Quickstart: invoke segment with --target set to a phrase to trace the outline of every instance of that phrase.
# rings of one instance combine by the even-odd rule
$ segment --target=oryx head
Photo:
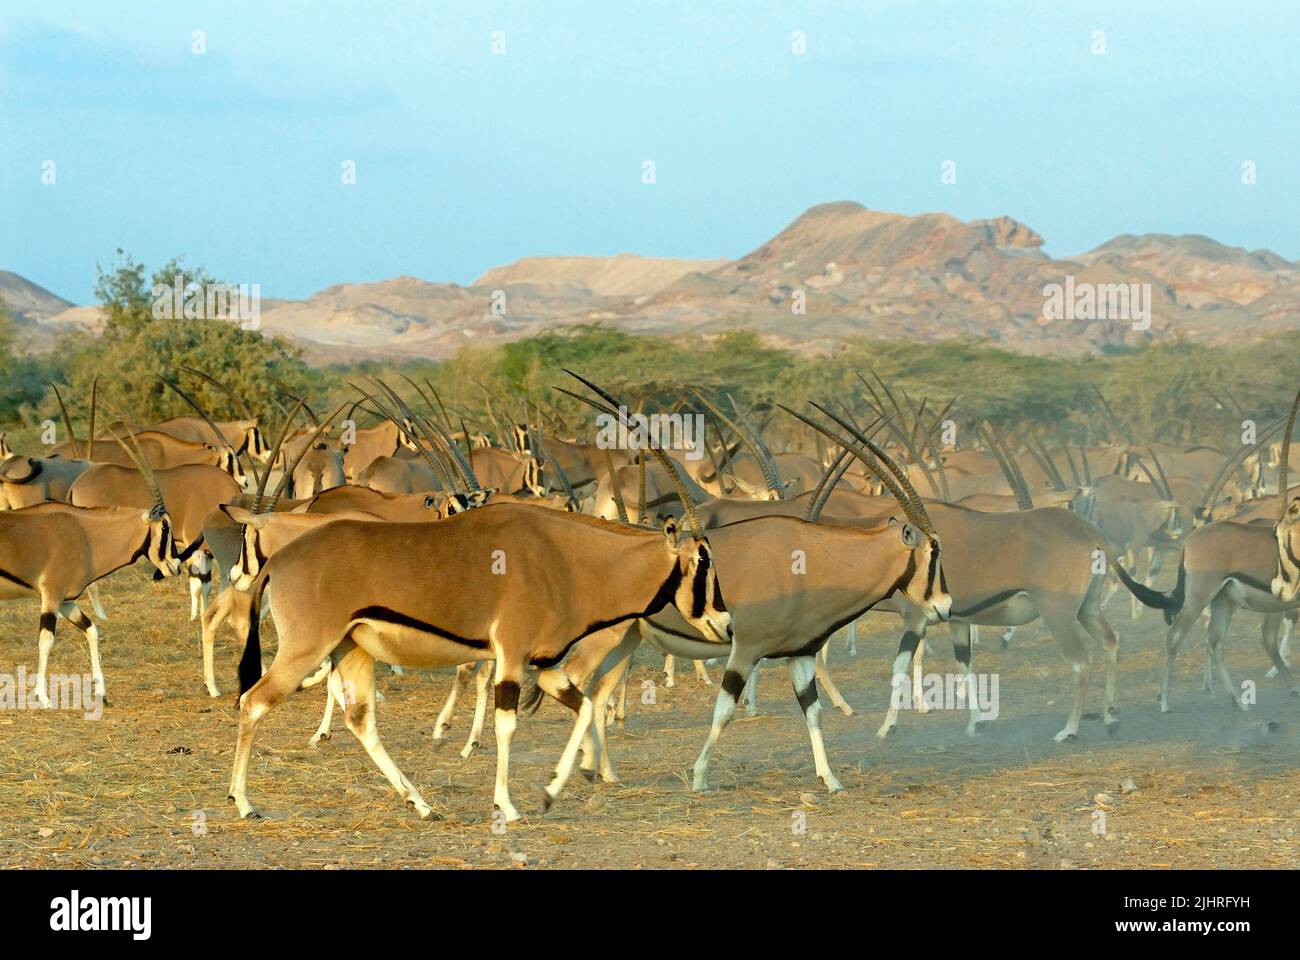
[[[171,520],[162,504],[156,504],[149,510],[144,512],[141,517],[147,528],[146,540],[142,552],[163,577],[169,577],[178,575],[182,566],[173,535]]]
[[[910,552],[907,564],[892,592],[902,592],[909,601],[921,609],[930,624],[948,620],[951,612],[952,599],[948,592],[941,561],[941,545],[938,535],[932,531],[927,532],[911,522],[900,523],[892,517],[889,524],[895,528],[904,548]]]
[[[249,590],[268,558],[260,543],[262,531],[270,514],[264,513],[256,514],[243,508],[230,504],[224,504],[219,508],[235,523],[241,525],[241,544],[240,551],[235,563],[229,571],[231,586],[241,592]]]
[[[462,512],[480,507],[487,503],[491,496],[497,492],[497,488],[489,488],[467,493],[454,493],[439,502],[436,498],[430,495],[425,498],[425,507],[431,509],[436,509],[440,518],[445,519]]]
[[[1274,525],[1273,531],[1278,548],[1278,558],[1277,571],[1271,583],[1271,591],[1274,597],[1285,603],[1295,602],[1300,593],[1300,544],[1297,544],[1297,523],[1300,519],[1300,497],[1292,499],[1285,513]]]
[[[234,450],[228,446],[220,448],[212,444],[204,444],[214,453],[214,462],[216,466],[228,474],[242,489],[247,483],[248,478],[241,465],[238,456]]]
[[[246,453],[261,463],[265,463],[271,452],[271,448],[262,433],[257,418],[241,422],[244,438],[243,443],[238,452]]]
[[[716,642],[730,644],[734,639],[732,616],[726,607],[718,581],[712,549],[704,536],[683,535],[675,518],[668,518],[663,525],[666,550],[675,561],[677,582],[672,603],[685,619],[705,636]]]

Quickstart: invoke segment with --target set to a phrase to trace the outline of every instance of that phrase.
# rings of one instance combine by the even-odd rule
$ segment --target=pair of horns
[[[812,406],[849,433],[853,440],[843,438],[815,421],[783,405],[782,409],[851,453],[872,473],[879,478],[900,505],[909,521],[931,538],[937,536],[932,523],[921,499],[899,465],[880,447],[866,435],[844,419],[819,404],[812,402]]]
[[[692,536],[697,539],[703,537],[703,529],[695,509],[695,505],[676,466],[671,459],[652,444],[649,449],[668,474],[686,513]],[[565,373],[577,380],[598,395],[603,403],[561,387],[555,389],[598,410],[616,417],[627,427],[633,426],[624,412],[625,406],[610,394],[590,381],[568,369],[564,369]],[[617,491],[618,487],[612,468],[612,456],[608,461],[611,469],[612,488]],[[625,508],[620,509],[621,516],[626,516]]]

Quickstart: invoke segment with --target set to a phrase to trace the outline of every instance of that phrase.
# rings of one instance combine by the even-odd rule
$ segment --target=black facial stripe
[[[711,565],[709,555],[701,550],[698,558],[697,567],[692,583],[692,597],[691,616],[696,619],[703,617],[705,611],[708,591],[709,573]]]
[[[931,546],[924,597],[928,600],[933,597],[936,571],[939,560],[939,546],[933,539],[929,542]]]
[[[1295,568],[1300,569],[1300,558],[1297,558],[1292,550],[1290,537],[1287,537],[1284,542],[1285,552],[1288,559]],[[1288,577],[1286,579],[1290,580],[1292,578]]]

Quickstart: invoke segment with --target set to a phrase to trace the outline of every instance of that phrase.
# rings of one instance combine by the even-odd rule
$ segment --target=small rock
[[[1110,795],[1103,792],[1104,793],[1097,793],[1093,798],[1095,803],[1104,806],[1111,804],[1114,800]]]
[[[527,855],[524,852],[511,852],[510,857],[511,861],[516,865],[523,866],[527,865],[528,859]]]
[[[43,838],[47,838],[52,836],[55,832],[52,828],[44,827],[39,829],[38,834]]]
[[[1122,794],[1126,795],[1137,791],[1138,788],[1133,777],[1129,777],[1125,778],[1121,785]]]

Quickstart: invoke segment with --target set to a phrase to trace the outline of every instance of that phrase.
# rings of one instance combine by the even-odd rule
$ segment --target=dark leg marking
[[[576,713],[580,710],[583,700],[583,696],[576,686],[570,684],[558,693],[555,697],[559,702],[571,710]]]
[[[518,706],[520,694],[520,687],[517,682],[510,680],[502,680],[495,685],[495,707],[499,710],[515,711]]]
[[[802,711],[806,714],[811,707],[818,703],[818,693],[815,678],[809,685],[802,690],[796,692],[797,699]]]
[[[724,692],[731,696],[734,701],[739,702],[740,697],[745,685],[745,679],[737,672],[728,668],[724,674],[721,685]]]

